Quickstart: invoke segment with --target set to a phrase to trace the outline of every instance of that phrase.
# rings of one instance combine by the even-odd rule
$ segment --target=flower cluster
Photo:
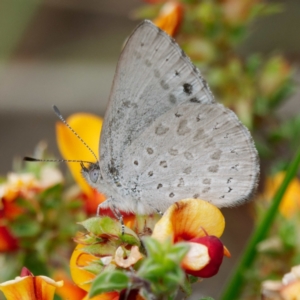
[[[178,202],[171,206],[159,221],[155,224],[152,232],[152,227],[151,217],[144,217],[132,222],[127,222],[135,231],[126,226],[123,234],[120,222],[107,217],[97,217],[89,219],[81,223],[87,232],[78,234],[75,240],[78,244],[73,253],[70,264],[71,273],[74,281],[78,286],[89,293],[90,297],[100,294],[111,299],[120,294],[135,293],[147,299],[152,295],[159,297],[174,295],[179,287],[188,292],[191,281],[187,274],[202,278],[211,277],[217,273],[222,262],[224,255],[231,256],[218,237],[223,233],[225,223],[223,215],[216,207],[200,199],[186,199]],[[152,233],[150,238],[144,236]]]

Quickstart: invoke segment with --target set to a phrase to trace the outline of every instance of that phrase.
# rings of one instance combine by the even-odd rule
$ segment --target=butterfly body
[[[249,132],[240,122],[234,113],[215,101],[207,84],[198,70],[175,42],[166,34],[149,21],[144,21],[136,29],[128,40],[120,57],[100,138],[100,162],[92,166],[99,172],[91,179],[89,170],[83,170],[83,175],[90,184],[109,197],[111,201],[103,202],[102,207],[113,205],[120,210],[142,214],[149,214],[158,210],[163,212],[173,203],[184,198],[201,198],[219,206],[234,206],[249,199],[256,187],[259,173],[258,155]]]

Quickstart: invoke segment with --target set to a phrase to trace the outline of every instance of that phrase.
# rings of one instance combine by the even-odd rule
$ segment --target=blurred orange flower
[[[69,124],[93,151],[98,158],[98,151],[101,129],[103,120],[95,115],[84,113],[79,113],[71,116],[66,120]],[[56,132],[58,147],[64,159],[74,159],[95,162],[95,158],[91,152],[87,148],[76,136],[73,132],[72,132],[62,123],[56,123]],[[80,187],[83,193],[82,197],[84,200],[87,213],[92,214],[96,213],[97,206],[105,200],[105,196],[90,187],[81,174],[81,167],[79,163],[67,163],[73,177]]]
[[[183,5],[176,1],[170,1],[166,3],[165,3],[161,9],[161,10],[157,18],[153,20],[154,24],[166,32],[171,36],[175,36],[177,33],[181,24],[183,17]]]
[[[63,285],[63,281],[59,281],[57,282],[48,277],[44,276],[33,276],[27,268],[23,268],[20,277],[17,277],[13,280],[7,281],[0,284],[0,289],[4,294],[7,300],[20,300],[18,299],[27,300],[52,300],[54,296],[55,290]]]
[[[63,281],[64,283],[63,287],[58,287],[56,291],[57,296],[58,295],[63,299],[81,300],[85,297],[87,293],[76,285],[73,282],[69,277],[64,271],[61,270],[54,273],[53,278],[57,281]]]
[[[280,205],[279,210],[284,217],[289,218],[296,215],[300,213],[300,181],[298,178],[294,178],[290,183],[284,195]],[[267,179],[266,184],[264,195],[265,198],[270,201],[272,200],[276,192],[282,183],[285,176],[285,172],[280,172],[272,177]]]
[[[270,300],[276,299],[289,300],[295,300],[299,299],[300,291],[300,265],[291,268],[290,272],[284,275],[281,281],[267,280],[262,283],[262,295],[263,299]]]
[[[41,169],[41,173],[39,178],[32,173],[24,173],[20,174],[14,173],[9,173],[6,180],[0,186],[0,252],[4,252],[16,250],[18,247],[18,241],[13,235],[8,227],[6,227],[8,221],[12,221],[22,214],[26,213],[25,208],[18,205],[17,200],[19,197],[30,201],[33,206],[38,209],[39,206],[36,203],[36,195],[42,191],[54,185],[62,182],[63,178],[61,172],[55,168],[46,166]]]
[[[222,7],[223,11],[226,21],[227,21],[232,24],[240,24],[238,23],[244,24],[252,15],[252,7],[256,5],[261,0],[222,0]]]
[[[225,225],[225,221],[223,216],[219,209],[206,201],[198,199],[184,199],[173,204],[168,209],[154,227],[152,237],[162,242],[171,239],[174,243],[182,241],[188,242],[190,246],[190,250],[182,261],[182,266],[187,273],[199,277],[211,277],[217,273],[222,262],[224,255],[230,256],[230,253],[218,238],[222,235]]]
[[[6,252],[13,251],[17,249],[18,249],[18,241],[10,232],[8,228],[4,226],[0,226],[0,253],[2,252]]]

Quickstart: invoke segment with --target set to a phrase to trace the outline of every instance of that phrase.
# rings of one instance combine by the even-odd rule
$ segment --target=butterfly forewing
[[[133,33],[127,42],[120,57],[115,76],[101,136],[100,151],[100,163],[103,176],[110,183],[117,177],[126,181],[128,180],[127,174],[123,167],[123,156],[130,144],[135,140],[160,116],[164,114],[177,105],[190,99],[203,103],[210,103],[214,102],[213,96],[199,72],[185,55],[177,44],[164,32],[148,21],[144,21]]]

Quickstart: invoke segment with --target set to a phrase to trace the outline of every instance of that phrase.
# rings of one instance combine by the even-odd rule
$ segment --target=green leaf
[[[141,244],[140,240],[136,233],[132,230],[129,228],[125,226],[125,230],[124,234],[120,233],[119,237],[122,242],[127,244],[140,246]]]
[[[101,273],[98,277],[97,275],[96,279],[93,282],[89,293],[89,297],[93,297],[97,295],[105,292],[116,291],[120,291],[123,289],[127,288],[129,285],[129,279],[127,275],[121,271],[117,270],[111,271],[112,270]]]
[[[189,249],[189,245],[186,243],[176,243],[171,249],[168,255],[168,258],[173,260],[177,262],[177,263],[181,261],[187,253]]]
[[[105,256],[114,255],[115,251],[118,246],[119,245],[113,242],[107,241],[107,242],[90,245],[85,246],[82,250],[90,254],[98,256]]]
[[[40,233],[41,229],[40,223],[39,223],[35,220],[31,220],[23,218],[15,221],[10,224],[10,228],[12,232],[16,237],[21,238],[28,237],[32,237],[36,236]]]
[[[143,241],[145,247],[148,255],[149,257],[153,256],[157,256],[161,254],[162,250],[161,248],[161,244],[156,240],[152,238],[148,237],[146,238],[144,238]]]
[[[89,232],[94,234],[98,236],[98,235],[107,234],[114,235],[118,236],[121,232],[121,226],[120,222],[109,217],[105,216],[106,217],[96,217],[90,218],[84,221],[79,223],[80,224]]]

